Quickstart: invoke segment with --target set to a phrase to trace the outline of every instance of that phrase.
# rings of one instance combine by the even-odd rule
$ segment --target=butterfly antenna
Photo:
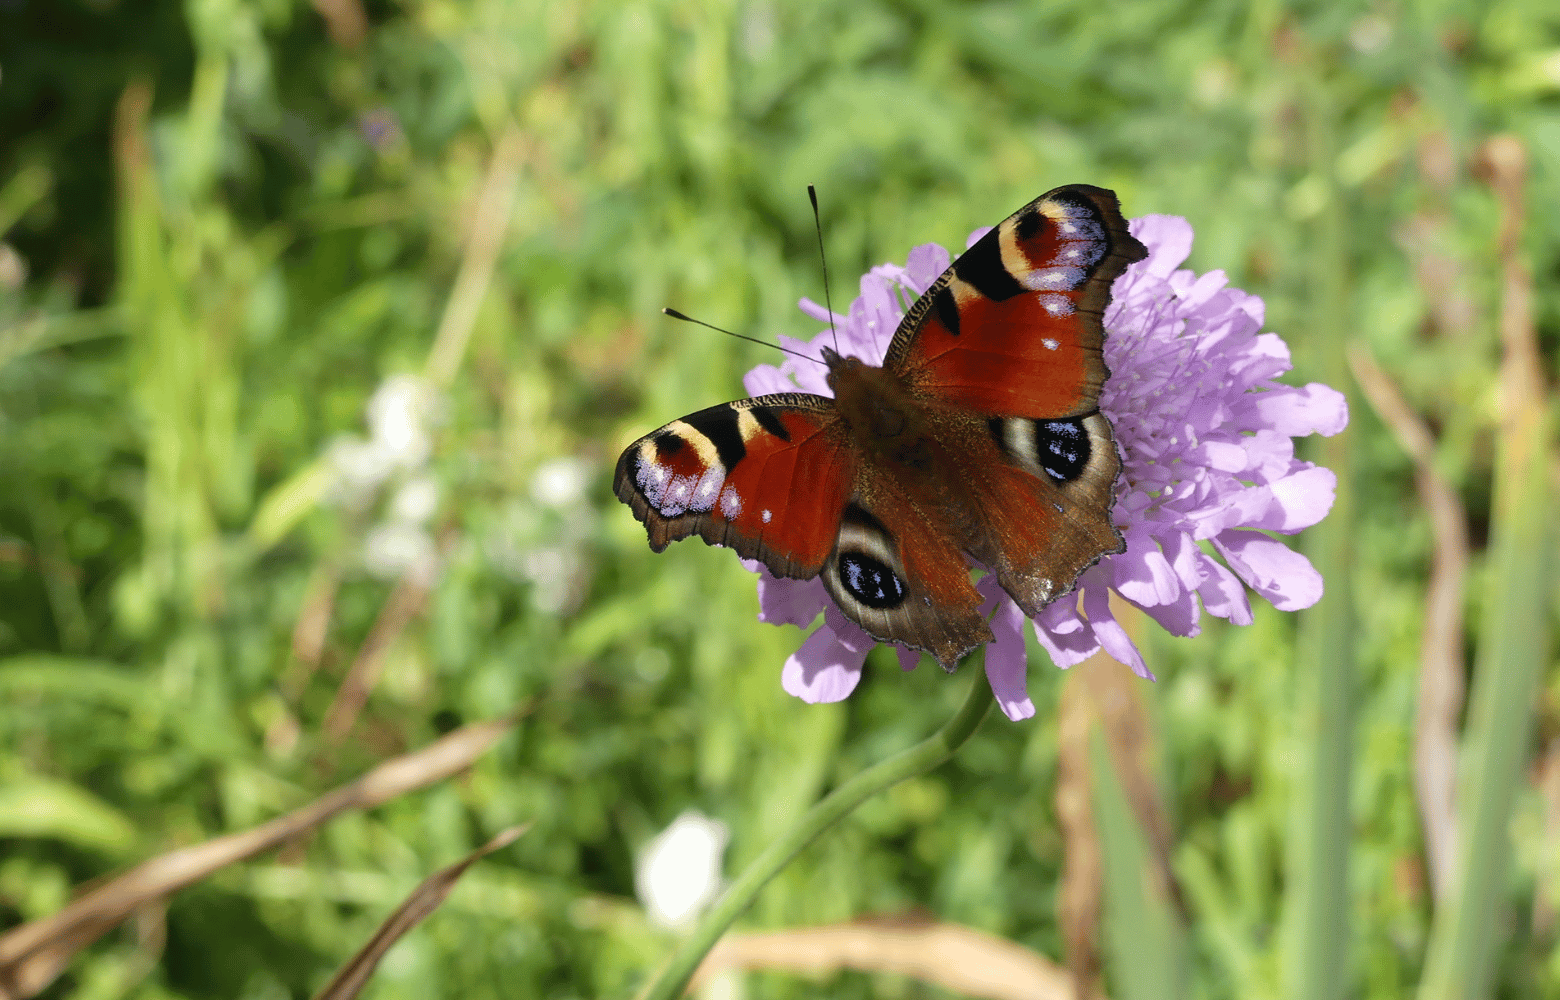
[[[823,238],[821,232],[821,225],[819,214],[818,202],[814,185],[808,184],[808,192],[814,216],[822,266],[826,305],[829,314],[831,333],[833,338],[835,353],[839,354],[839,345],[830,298]]]
[[[662,309],[663,314],[678,320],[699,325],[736,338],[780,350],[786,353],[820,364],[825,363],[818,359],[794,350],[756,338],[740,334],[688,316],[670,307]]]

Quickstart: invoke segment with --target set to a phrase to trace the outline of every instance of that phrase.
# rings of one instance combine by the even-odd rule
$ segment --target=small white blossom
[[[730,834],[725,824],[691,810],[683,813],[665,830],[649,842],[641,852],[636,867],[636,890],[652,921],[663,928],[683,928],[690,924],[718,895],[722,887],[722,859]]]

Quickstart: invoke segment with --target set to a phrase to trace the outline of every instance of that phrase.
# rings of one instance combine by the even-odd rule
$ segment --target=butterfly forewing
[[[766,396],[714,406],[677,420],[634,442],[620,457],[615,474],[614,491],[646,526],[652,548],[659,551],[672,541],[698,534],[708,543],[732,547],[745,557],[759,559],[777,576],[806,578],[817,575],[833,548],[841,513],[849,496],[855,471],[855,457],[835,419],[829,398],[799,393]]]
[[[1074,185],[1050,191],[1003,221],[962,254],[912,307],[894,335],[884,367],[904,378],[912,390],[938,405],[964,408],[980,414],[1045,418],[1081,417],[1096,410],[1107,371],[1103,357],[1103,315],[1111,283],[1130,263],[1147,255],[1144,247],[1129,234],[1113,193],[1092,186]]]

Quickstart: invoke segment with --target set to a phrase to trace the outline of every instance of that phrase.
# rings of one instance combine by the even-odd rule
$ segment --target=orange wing
[[[1131,262],[1145,258],[1147,249],[1129,234],[1114,192],[1086,185],[1073,185],[1049,191],[1002,222],[962,254],[912,307],[897,330],[883,365],[929,402],[987,415],[1051,419],[1085,416],[1097,409],[1099,392],[1108,374],[1103,358],[1103,314],[1113,281]]]
[[[761,560],[775,576],[804,579],[817,575],[832,550],[855,473],[856,460],[835,418],[831,399],[798,393],[764,396],[714,406],[677,420],[636,441],[620,457],[613,482],[616,494],[646,526],[652,548],[660,552],[672,541],[698,534],[708,543],[731,547],[745,557]]]

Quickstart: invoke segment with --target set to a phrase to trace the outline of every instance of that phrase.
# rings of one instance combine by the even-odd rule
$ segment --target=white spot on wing
[[[1032,291],[1058,290],[1064,291],[1074,289],[1083,283],[1086,275],[1081,267],[1052,267],[1035,270],[1024,276],[1021,283]],[[1068,250],[1065,254],[1075,254],[1075,250]]]
[[[1038,299],[1042,307],[1051,317],[1062,317],[1074,313],[1074,306],[1072,301],[1064,295],[1052,293],[1038,295]]]
[[[1059,342],[1052,338],[1043,338],[1042,341],[1043,346],[1049,350],[1056,351],[1059,347]]]
[[[741,515],[742,503],[740,496],[733,487],[727,486],[720,496],[720,513],[729,520],[735,520]]]
[[[761,511],[761,518],[764,523],[769,523],[772,518],[772,512],[766,508]]]
[[[724,468],[716,467],[707,470],[697,479],[689,506],[692,510],[709,511],[714,507],[724,480]]]

